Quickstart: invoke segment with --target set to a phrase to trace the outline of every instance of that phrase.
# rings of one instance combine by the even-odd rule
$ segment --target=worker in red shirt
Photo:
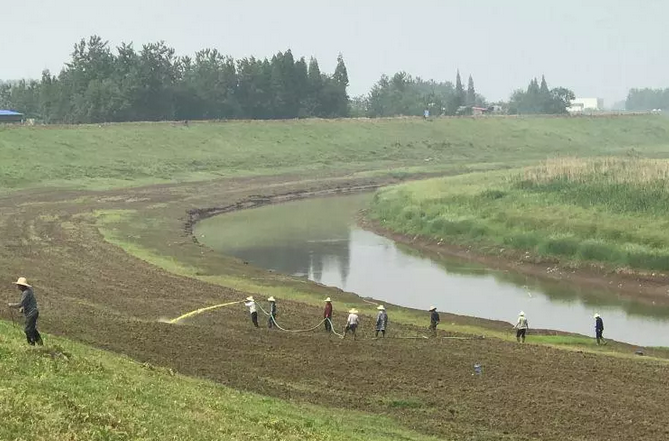
[[[324,315],[323,316],[325,320],[325,329],[328,333],[332,331],[332,325],[331,321],[333,312],[333,308],[332,306],[331,299],[328,297],[325,301]]]

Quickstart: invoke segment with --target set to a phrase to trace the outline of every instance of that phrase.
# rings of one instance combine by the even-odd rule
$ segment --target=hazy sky
[[[122,41],[133,41],[137,47],[146,42],[164,40],[182,55],[191,54],[200,48],[213,47],[236,58],[253,55],[263,57],[291,47],[295,56],[317,56],[323,70],[332,72],[338,52],[343,52],[349,71],[351,96],[365,93],[381,74],[404,70],[414,75],[439,80],[454,80],[456,68],[465,76],[472,74],[478,91],[491,100],[506,98],[513,89],[526,86],[530,78],[545,73],[550,86],[566,86],[580,96],[604,97],[607,105],[624,98],[630,87],[669,87],[669,0],[417,0],[413,1],[371,0],[181,0],[117,0],[105,2],[90,0],[33,0],[28,2],[5,1],[0,9],[0,25],[3,35],[0,45],[0,79],[37,78],[45,67],[57,73],[69,57],[73,44],[81,38],[96,33],[116,45]]]

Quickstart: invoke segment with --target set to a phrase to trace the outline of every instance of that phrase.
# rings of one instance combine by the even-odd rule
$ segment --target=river
[[[594,333],[594,312],[601,313],[605,323],[605,337],[645,346],[669,346],[669,307],[645,304],[609,291],[580,289],[569,283],[528,277],[511,272],[494,270],[463,260],[429,257],[355,225],[355,215],[371,201],[371,195],[363,194],[296,201],[226,214],[204,220],[196,226],[195,234],[202,243],[224,254],[231,255],[257,266],[300,277],[393,304],[425,310],[433,305],[443,312],[514,322],[520,310],[525,312],[531,327],[558,330],[590,335]]]

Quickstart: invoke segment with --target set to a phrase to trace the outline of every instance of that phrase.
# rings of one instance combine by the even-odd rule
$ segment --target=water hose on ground
[[[267,316],[271,318],[272,322],[276,325],[277,328],[285,332],[291,332],[295,333],[308,332],[315,330],[321,326],[327,319],[325,319],[320,322],[315,326],[311,328],[302,330],[289,330],[281,327],[277,322],[273,316],[272,316],[266,311],[258,304],[257,303],[258,308]]]

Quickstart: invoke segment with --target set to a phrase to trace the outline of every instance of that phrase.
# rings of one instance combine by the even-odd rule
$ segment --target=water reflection
[[[370,199],[366,194],[297,202],[228,214],[207,220],[198,226],[197,231],[202,241],[213,248],[260,266],[288,274],[306,277],[314,281],[400,305],[425,309],[433,303],[443,311],[507,321],[514,320],[518,311],[525,310],[532,327],[592,334],[594,323],[591,315],[597,311],[604,317],[607,337],[639,344],[669,346],[669,307],[648,305],[601,290],[582,289],[557,281],[527,277],[508,271],[495,271],[464,260],[429,257],[379,236],[352,226],[354,216]]]

